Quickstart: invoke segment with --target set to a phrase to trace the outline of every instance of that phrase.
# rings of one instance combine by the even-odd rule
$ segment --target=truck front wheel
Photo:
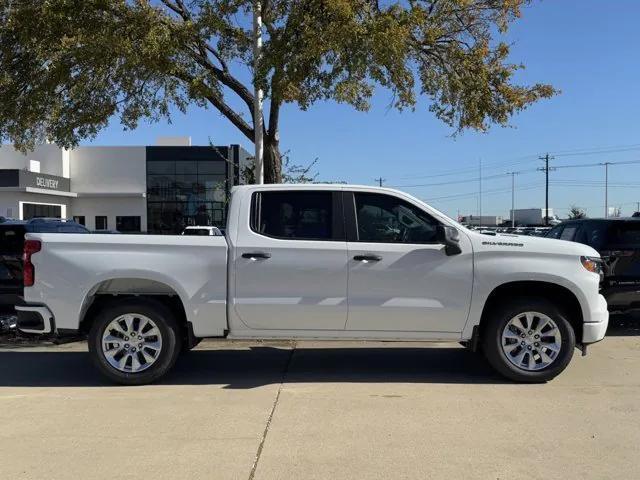
[[[564,370],[571,360],[575,346],[575,332],[561,310],[545,299],[523,298],[513,299],[490,312],[488,322],[482,332],[482,346],[489,363],[502,375],[512,380],[520,382],[544,382],[552,379]]]
[[[88,341],[90,354],[94,363],[101,372],[112,381],[126,385],[139,385],[151,383],[163,376],[174,364],[180,349],[180,339],[179,330],[171,311],[160,302],[135,298],[131,298],[109,304],[99,313],[90,330]]]

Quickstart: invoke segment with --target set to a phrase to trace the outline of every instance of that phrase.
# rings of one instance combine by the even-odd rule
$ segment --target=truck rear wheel
[[[491,312],[486,326],[483,330],[482,346],[489,363],[502,375],[514,381],[532,383],[549,381],[563,371],[571,360],[575,346],[575,332],[561,310],[545,299],[527,298],[515,298]]]
[[[163,376],[174,365],[180,349],[180,340],[179,329],[170,310],[158,301],[133,298],[109,304],[99,313],[90,330],[88,341],[90,354],[94,363],[101,372],[112,381],[126,385],[139,385],[151,383]]]

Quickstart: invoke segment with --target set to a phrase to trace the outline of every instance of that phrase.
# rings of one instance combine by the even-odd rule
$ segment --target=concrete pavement
[[[180,359],[174,372],[159,385],[126,388],[107,385],[90,366],[85,344],[0,350],[0,479],[113,478],[301,479],[480,478],[635,478],[640,466],[640,318],[615,322],[606,341],[592,347],[587,358],[576,355],[568,370],[547,385],[518,385],[507,383],[493,373],[482,358],[453,345],[330,343],[254,343],[208,341]]]

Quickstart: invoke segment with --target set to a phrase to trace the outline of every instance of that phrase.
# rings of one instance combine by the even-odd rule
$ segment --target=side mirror
[[[439,243],[445,245],[445,252],[447,256],[456,255],[461,253],[462,251],[459,245],[460,239],[459,233],[457,229],[451,226],[439,225],[437,228],[437,239]]]

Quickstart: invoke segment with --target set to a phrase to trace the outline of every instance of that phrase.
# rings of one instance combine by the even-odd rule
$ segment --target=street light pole
[[[253,32],[254,42],[253,46],[254,62],[254,109],[253,113],[254,121],[255,168],[254,173],[256,184],[264,184],[263,131],[263,92],[257,81],[258,71],[262,47],[262,31],[261,0],[254,0],[253,21]]]

